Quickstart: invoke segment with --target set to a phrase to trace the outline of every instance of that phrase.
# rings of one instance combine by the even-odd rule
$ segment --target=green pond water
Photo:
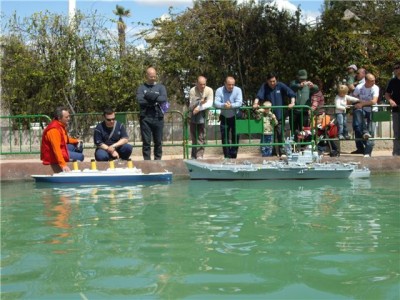
[[[400,299],[400,173],[376,176],[364,180],[270,181],[230,181],[219,182],[175,180],[170,184],[127,186],[53,186],[39,185],[32,182],[1,183],[1,299]]]

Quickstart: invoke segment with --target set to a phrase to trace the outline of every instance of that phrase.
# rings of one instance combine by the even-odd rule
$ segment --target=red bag
[[[336,138],[338,135],[338,128],[334,123],[330,123],[326,128],[326,131],[329,138]]]
[[[326,138],[336,138],[338,135],[338,128],[335,124],[333,119],[332,121],[329,115],[322,114],[324,115],[319,116],[319,118],[317,121],[317,125],[318,129],[317,134],[319,136],[326,136]]]

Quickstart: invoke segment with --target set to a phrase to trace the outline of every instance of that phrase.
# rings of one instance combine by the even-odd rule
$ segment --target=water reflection
[[[378,299],[395,298],[400,272],[398,263],[399,247],[398,230],[400,226],[397,183],[392,180],[373,178],[369,180],[218,182],[180,180],[168,185],[116,186],[68,186],[33,189],[17,189],[22,194],[2,204],[2,265],[8,281],[1,286],[8,295],[18,294],[20,298],[76,298],[80,295],[89,299],[108,298],[164,298],[168,299],[261,298],[297,298],[298,294],[310,298]],[[34,283],[35,289],[25,288]]]
[[[47,218],[46,224],[54,228],[52,236],[42,242],[53,244],[72,244],[76,243],[79,234],[84,234],[85,228],[102,226],[106,223],[113,221],[120,221],[126,219],[132,219],[136,215],[141,214],[145,206],[143,200],[143,190],[147,185],[126,186],[90,185],[82,185],[78,187],[68,186],[45,188],[42,186],[40,190],[43,191],[43,213]],[[77,251],[73,248],[55,249],[53,253],[64,254],[70,251]],[[152,187],[157,188],[157,185]]]
[[[219,257],[216,253],[228,256],[246,256],[246,265],[259,266],[256,272],[272,285],[265,284],[263,288],[258,288],[259,292],[270,292],[300,282],[307,282],[311,286],[325,286],[327,292],[336,294],[330,283],[333,275],[339,280],[333,281],[338,284],[345,279],[355,275],[352,264],[344,263],[341,271],[330,264],[320,265],[314,261],[314,257],[322,253],[335,253],[339,252],[356,253],[373,252],[388,248],[386,241],[382,241],[382,221],[387,218],[382,216],[382,206],[375,202],[382,189],[371,191],[371,180],[329,181],[251,182],[236,182],[229,184],[222,182],[194,181],[189,184],[189,194],[199,206],[201,220],[193,223],[191,228],[195,230],[196,244],[203,245],[208,255],[202,259],[201,271],[232,273],[232,266],[223,264],[223,258]],[[325,276],[314,275],[320,266],[329,275]],[[362,260],[363,267],[370,264],[368,258]],[[385,278],[394,279],[393,275],[385,274]],[[391,234],[385,231],[385,237]],[[344,225],[348,230],[341,230]],[[363,280],[353,281],[358,284]],[[252,220],[251,224],[244,220]],[[328,296],[321,292],[320,296]]]
[[[53,197],[46,195],[43,197],[44,203],[44,214],[47,218],[48,221],[46,223],[59,229],[59,233],[54,234],[47,243],[54,244],[58,244],[62,243],[71,235],[70,231],[71,225],[69,224],[69,220],[71,213],[71,206],[69,198],[65,196],[61,196],[56,202],[53,202]]]
[[[199,203],[199,208],[201,221],[193,225],[198,231],[211,233],[205,237],[199,236],[198,242],[203,241],[207,246],[207,250],[211,249],[210,245],[215,245],[214,250],[222,253],[226,252],[247,255],[251,253],[250,249],[257,248],[256,241],[260,241],[260,237],[250,240],[237,242],[241,237],[241,231],[246,230],[243,220],[248,215],[252,215],[255,227],[265,227],[265,232],[270,232],[269,235],[261,237],[262,241],[270,243],[275,242],[282,229],[292,232],[301,231],[303,235],[310,231],[310,240],[316,231],[327,232],[334,230],[340,239],[336,242],[336,246],[342,251],[358,251],[367,249],[372,252],[377,247],[378,237],[381,232],[380,214],[373,208],[366,213],[363,205],[374,197],[370,192],[371,185],[370,180],[364,180],[322,181],[297,181],[257,182],[251,183],[239,181],[224,187],[224,183],[208,181],[190,181],[188,194]],[[353,201],[353,195],[364,195],[360,202]],[[213,211],[207,215],[205,210]],[[360,235],[356,238],[354,234]],[[232,239],[231,243],[226,241]]]

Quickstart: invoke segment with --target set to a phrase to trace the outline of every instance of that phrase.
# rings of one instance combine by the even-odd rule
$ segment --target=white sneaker
[[[362,157],[367,158],[371,157],[371,155],[367,154],[366,154]]]
[[[363,139],[365,140],[369,140],[367,139],[371,138],[371,135],[368,133],[364,133],[363,135]]]
[[[339,135],[339,139],[342,140],[346,139],[345,138],[343,135]]]

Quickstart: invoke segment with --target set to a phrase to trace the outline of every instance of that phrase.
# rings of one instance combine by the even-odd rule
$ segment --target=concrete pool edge
[[[42,175],[52,174],[52,169],[48,166],[44,166],[39,159],[14,159],[10,160],[0,160],[0,166],[1,182],[9,181],[28,180],[33,181],[31,175],[36,174],[44,174]],[[400,157],[389,156],[387,155],[365,158],[361,156],[351,155],[341,155],[343,156],[333,158],[324,156],[321,162],[352,162],[359,163],[360,167],[368,167],[372,174],[386,172],[400,172]],[[173,173],[173,178],[180,179],[185,178],[189,178],[189,174],[182,158],[173,158],[159,161],[153,161],[133,160],[134,165],[138,168],[142,169],[144,173],[153,172],[157,172],[167,170]],[[237,161],[263,162],[263,158],[254,156],[252,157],[242,157],[237,159]],[[97,162],[97,169],[102,170],[109,168],[109,162]],[[83,162],[79,162],[79,169],[90,168],[90,158]],[[204,160],[211,162],[221,161],[221,158],[212,158]],[[277,157],[272,157],[267,160],[277,160]],[[72,170],[72,162],[70,166]],[[125,165],[121,165],[123,168]]]

